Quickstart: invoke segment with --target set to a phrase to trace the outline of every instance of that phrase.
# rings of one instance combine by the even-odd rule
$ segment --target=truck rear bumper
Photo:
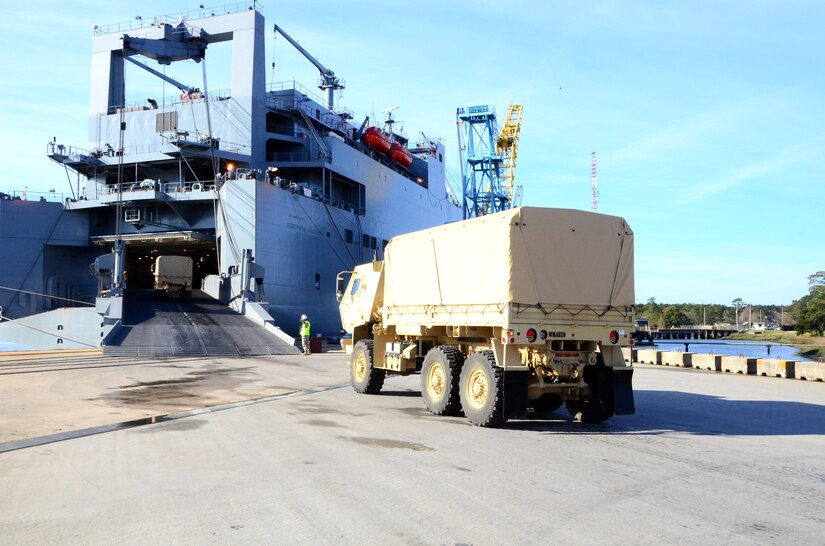
[[[635,406],[632,385],[632,380],[633,368],[629,367],[627,368],[613,368],[612,377],[615,414],[620,415],[628,415],[635,414]]]

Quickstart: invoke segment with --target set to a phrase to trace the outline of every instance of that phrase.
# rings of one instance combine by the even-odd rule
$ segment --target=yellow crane
[[[507,113],[504,124],[497,137],[496,144],[496,152],[502,159],[499,171],[499,177],[502,190],[508,194],[510,198],[510,203],[514,205],[514,181],[518,148],[522,117],[522,104],[510,104]]]

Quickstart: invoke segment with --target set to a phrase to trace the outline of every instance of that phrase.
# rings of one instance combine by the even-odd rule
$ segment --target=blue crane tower
[[[504,158],[499,152],[496,145],[499,132],[495,109],[490,105],[481,106],[461,107],[457,109],[457,121],[459,148],[461,157],[463,201],[463,213],[465,219],[510,209],[512,198],[512,192],[502,187],[501,169]]]

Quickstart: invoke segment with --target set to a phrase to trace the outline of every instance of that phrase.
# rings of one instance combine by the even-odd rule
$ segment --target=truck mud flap
[[[503,398],[503,413],[505,419],[519,419],[525,417],[527,413],[528,402],[527,398],[528,386],[528,380],[530,376],[530,371],[525,371],[505,370],[503,374],[504,381]]]
[[[633,368],[618,369],[614,368],[612,371],[612,377],[614,401],[614,410],[616,415],[628,415],[635,414],[635,406],[632,385]]]

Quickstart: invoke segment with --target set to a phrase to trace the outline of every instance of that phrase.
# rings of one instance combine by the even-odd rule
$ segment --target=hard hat
[[[302,314],[300,318],[300,320],[307,320],[307,316],[308,315]]]

